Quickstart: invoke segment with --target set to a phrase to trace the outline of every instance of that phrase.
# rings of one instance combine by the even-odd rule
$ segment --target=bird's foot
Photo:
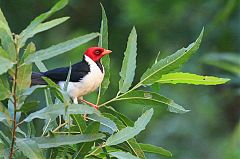
[[[84,120],[87,121],[88,121],[88,119],[87,114],[84,114],[83,117]]]
[[[89,105],[97,110],[99,109],[99,105],[98,107],[97,105],[87,101],[83,99],[80,99],[80,101],[85,103]]]

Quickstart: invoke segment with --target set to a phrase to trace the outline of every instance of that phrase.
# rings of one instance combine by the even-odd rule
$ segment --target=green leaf
[[[17,78],[16,83],[17,81],[17,90],[16,92],[17,96],[20,96],[22,92],[26,89],[30,87],[31,83],[32,66],[31,64],[27,65],[21,65],[18,69]],[[30,56],[34,51],[35,53],[36,48],[34,44],[35,43],[30,43],[27,47],[25,51],[24,50],[23,58],[26,57]]]
[[[22,55],[20,63],[22,63],[20,64],[24,63],[24,60],[30,55],[36,51],[36,48],[34,43],[32,42],[30,42],[27,46],[25,50],[24,51],[23,55]]]
[[[132,91],[128,93],[117,100],[127,100],[131,103],[136,104],[149,105],[156,106],[154,105],[159,105],[163,104],[168,105],[168,108],[170,112],[179,113],[185,113],[189,111],[189,110],[184,109],[183,107],[177,104],[172,100],[165,97],[159,94],[154,92],[150,92],[142,91],[138,90],[140,91]]]
[[[12,62],[8,59],[0,56],[0,75],[8,71],[9,69],[13,67],[14,63]]]
[[[48,30],[64,22],[68,19],[70,18],[68,17],[61,17],[63,18],[58,18],[50,21],[48,22],[42,23],[38,25],[30,32],[29,33],[26,37],[25,35],[21,40],[21,43],[25,44],[26,40],[32,37],[38,33]]]
[[[8,23],[4,16],[3,12],[2,11],[0,7],[0,21],[7,26],[8,26],[9,29]]]
[[[172,157],[172,153],[169,151],[161,147],[156,146],[148,144],[143,144],[141,143],[140,145],[144,152],[146,152],[158,154],[169,157]]]
[[[145,156],[143,151],[140,146],[137,142],[135,138],[132,138],[126,141],[128,145],[132,150],[135,154],[137,156],[141,159],[145,159]],[[103,113],[103,115],[107,117],[116,123],[117,126],[119,130],[126,128],[126,127],[121,120],[117,118],[118,114],[114,113],[111,114],[107,113]],[[131,125],[126,125],[129,126]]]
[[[107,106],[103,108],[105,109],[103,110],[107,110],[105,111],[107,112],[114,115],[115,116],[119,119],[127,126],[131,126],[131,128],[134,124],[134,122],[127,117],[121,113],[117,111],[112,107],[108,106]]]
[[[233,73],[237,75],[240,75],[240,56],[236,53],[210,53],[203,57],[203,62],[209,65],[211,65],[219,68],[229,72]]]
[[[75,123],[78,127],[80,133],[81,131],[82,135],[83,133],[86,129],[87,127],[86,122],[83,118],[82,115],[78,114],[74,114],[76,115],[71,115],[71,117]]]
[[[6,147],[9,147],[11,145],[11,141],[1,130],[0,132],[0,137],[4,142]]]
[[[25,156],[29,158],[36,159],[45,159],[45,158],[42,151],[38,146],[35,141],[34,141],[30,139],[24,138],[26,139],[17,138],[16,140],[16,144],[19,150],[22,151]]]
[[[56,12],[60,10],[66,6],[68,2],[68,0],[61,0],[53,6],[48,12],[43,13],[37,17],[30,23],[28,27],[21,32],[19,36],[20,36],[20,47],[24,46],[25,43],[27,39],[31,37],[32,36],[32,32],[34,32],[34,28],[35,30],[38,26],[39,25],[49,17]]]
[[[5,58],[10,59],[9,56],[9,55],[0,45],[0,56],[1,56]]]
[[[69,68],[69,69],[66,81],[65,80],[63,91],[67,92],[68,85],[70,80],[72,68],[71,66],[71,62]]]
[[[89,34],[69,40],[65,42],[60,43],[56,45],[54,45],[46,49],[40,50],[29,56],[25,61],[26,64],[29,64],[33,62],[42,61],[56,56],[64,53],[81,45],[95,38],[100,34],[96,33],[92,33],[90,34]]]
[[[10,87],[8,81],[8,77],[5,75],[0,75],[0,91],[1,89],[0,94],[0,101],[3,100],[4,100],[10,97],[11,95]]]
[[[16,53],[15,46],[13,40],[11,31],[8,25],[8,23],[5,18],[0,8],[0,35],[1,43],[4,49],[8,52],[10,56],[9,56],[12,61],[14,61],[16,58]]]
[[[37,67],[41,72],[45,72],[48,71],[46,67],[43,62],[39,61],[36,61],[35,64]]]
[[[106,144],[106,145],[110,146],[112,145],[116,145],[128,140],[132,138],[138,134],[143,130],[144,130],[146,126],[150,120],[153,114],[153,109],[149,109],[151,110],[147,110],[141,117],[140,116],[136,122],[135,122],[133,127],[127,127],[114,134],[107,139]]]
[[[65,115],[65,106],[62,102],[61,104],[55,104],[44,108],[40,110],[30,114],[27,118],[24,119],[25,122],[29,122],[36,118],[43,119],[49,119],[51,118],[52,120],[56,118],[57,116],[61,115]],[[91,114],[96,113],[96,110],[93,108],[85,105],[79,104],[73,104],[68,106],[66,114]]]
[[[144,73],[141,78],[140,83],[145,85],[152,84],[159,80],[163,74],[166,74],[179,68],[182,64],[186,63],[189,59],[198,49],[200,45],[203,34],[204,29],[203,29],[200,34],[196,41],[191,44],[186,48],[183,48],[179,50],[173,54],[163,59],[162,59],[155,64]]]
[[[5,145],[1,138],[0,139],[0,154],[2,154],[4,153],[4,145]],[[4,155],[2,155],[2,156],[3,156]]]
[[[75,156],[77,156],[74,158],[81,158],[85,156],[91,149],[91,148],[94,144],[94,142],[86,142],[84,143],[79,145],[79,147]],[[98,122],[94,122],[89,125],[88,126],[84,133],[85,134],[94,134],[98,133],[100,125]]]
[[[100,34],[99,39],[98,46],[100,47],[104,47],[102,48],[108,49],[108,22],[104,7],[102,6],[104,5],[100,4],[101,5],[102,13],[102,18],[100,32],[101,36]]]
[[[189,73],[177,72],[175,73],[170,73],[162,76],[159,81],[157,81],[158,83],[167,84],[175,84],[182,83],[186,84],[203,85],[214,85],[223,84],[229,81],[230,79],[214,77],[215,76],[203,76]]]
[[[32,94],[35,90],[40,89],[46,88],[48,86],[42,85],[37,85],[33,86],[25,90],[22,95],[24,96],[28,96]]]
[[[105,126],[110,129],[111,129],[111,131],[115,132],[117,131],[117,127],[115,123],[111,120],[101,115],[93,114],[92,114],[88,116],[88,120],[89,118],[90,120],[99,122],[101,125]]]
[[[40,102],[38,101],[29,101],[31,102],[26,102],[22,105],[20,109],[16,110],[22,112],[27,113],[31,111],[36,110],[36,109],[38,106]]]
[[[11,35],[8,35],[7,31],[5,30],[3,30],[5,29],[1,27],[2,24],[0,23],[0,36],[1,44],[6,51],[7,51],[11,60],[11,61],[15,61],[16,59],[16,51],[14,43]]]
[[[0,113],[0,122],[5,122],[7,119],[6,115],[1,112]]]
[[[118,159],[138,159],[138,157],[134,156],[128,152],[118,151],[119,152],[114,152],[108,153],[114,157],[116,157]]]
[[[6,120],[6,124],[10,126],[12,123],[11,117],[9,112],[7,108],[0,102],[0,114],[1,118],[0,116],[0,121],[2,121]]]
[[[131,86],[132,82],[134,78],[136,65],[137,47],[137,34],[135,28],[134,26],[128,38],[128,41],[126,50],[124,53],[124,57],[122,66],[120,74],[121,78],[119,82],[119,91],[122,93],[124,93],[128,91]]]
[[[98,46],[103,48],[108,49],[108,22],[106,14],[104,8],[101,3],[102,15],[102,19],[101,23],[100,34],[99,39]],[[104,71],[105,73],[103,81],[99,89],[99,98],[103,96],[107,89],[110,83],[110,59],[109,55],[107,55],[102,58],[102,63],[104,67]]]
[[[31,139],[35,141],[37,141],[36,142],[40,148],[45,148],[56,147],[64,145],[69,145],[81,143],[94,141],[100,139],[104,138],[105,136],[104,134],[98,133],[96,134],[90,134],[72,135],[60,135],[52,137],[36,137]]]

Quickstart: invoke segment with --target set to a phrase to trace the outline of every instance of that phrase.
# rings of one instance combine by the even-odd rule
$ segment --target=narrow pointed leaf
[[[86,129],[87,127],[86,122],[83,118],[82,115],[78,114],[73,114],[75,115],[71,115],[71,119],[72,118],[74,122],[77,126],[79,130],[79,133],[80,131],[83,135],[83,133]]]
[[[51,118],[52,120],[56,118],[57,116],[61,115],[65,115],[65,108],[64,104],[55,104],[44,108],[40,110],[30,114],[27,118],[24,119],[25,122],[29,122],[36,118],[43,119],[49,119]],[[66,114],[89,114],[96,113],[96,110],[93,108],[85,105],[79,104],[73,104],[68,106]]]
[[[14,63],[10,61],[10,60],[0,56],[0,75],[6,72],[11,68],[13,67]]]
[[[27,65],[23,65],[19,67],[18,72],[17,81],[16,79],[17,85],[17,93],[16,91],[17,96],[20,96],[22,92],[26,89],[30,87],[31,83],[32,66],[31,64]],[[27,47],[25,51],[24,52],[23,58],[26,57],[30,56],[33,52],[35,52],[36,49],[34,44],[32,43],[30,43]]]
[[[33,62],[42,61],[56,56],[62,54],[75,48],[95,38],[100,34],[96,33],[92,33],[90,34],[89,34],[69,40],[65,42],[60,43],[56,45],[54,45],[46,49],[40,50],[29,56],[25,61],[26,64],[29,64]]]
[[[134,122],[127,117],[121,113],[115,110],[113,107],[107,106],[108,107],[104,107],[104,111],[106,108],[106,112],[110,113],[111,114],[112,114],[118,118],[127,126],[133,127],[134,123]]]
[[[137,47],[137,34],[135,28],[136,27],[134,27],[131,32],[129,36],[126,50],[124,53],[124,57],[122,67],[120,74],[121,78],[119,82],[119,91],[122,93],[126,93],[124,92],[128,91],[131,86],[132,82],[134,78],[136,65]]]
[[[22,43],[24,44],[26,41],[28,39],[39,33],[50,29],[64,22],[68,19],[70,18],[68,17],[61,17],[63,18],[59,18],[49,21],[50,22],[41,23],[38,25],[30,32],[29,33],[28,35],[23,37],[21,40]]]
[[[106,135],[99,133],[95,133],[97,134],[90,134],[72,135],[60,135],[52,137],[36,137],[31,139],[35,141],[37,141],[36,142],[40,148],[47,148],[56,147],[64,145],[71,145],[80,143],[89,142],[104,138],[105,136]]]
[[[9,55],[0,45],[0,57],[4,57],[5,58],[10,59]]]
[[[145,159],[146,158],[143,151],[140,146],[139,143],[138,144],[135,138],[132,138],[126,141],[128,145],[132,150],[135,154],[135,155],[141,159]],[[112,114],[108,113],[103,113],[103,115],[107,117],[116,123],[117,126],[119,130],[126,128],[126,127],[121,120],[117,118],[117,114],[113,113]],[[128,126],[130,126],[129,124]]]
[[[11,33],[12,32],[8,33],[5,28],[4,29],[2,25],[4,24],[1,24],[1,21],[0,23],[0,38],[2,47],[8,52],[9,56],[9,59],[10,57],[11,61],[15,61],[16,59],[16,51],[15,47]]]
[[[128,152],[118,151],[119,152],[114,152],[108,153],[114,157],[116,157],[118,159],[139,159],[139,158],[133,155]]]
[[[12,122],[10,114],[7,108],[0,102],[0,111],[2,119],[3,120],[1,121],[6,120],[7,124],[10,125],[12,124]]]
[[[5,114],[1,112],[0,113],[0,122],[1,122],[5,123],[7,120],[7,118]],[[7,125],[8,125],[8,124],[7,123]]]
[[[77,156],[74,158],[83,158],[91,149],[91,148],[94,144],[94,142],[84,142],[86,143],[79,144],[78,147],[79,147],[77,151],[78,151],[75,156]],[[96,122],[92,122],[94,123],[89,124],[87,128],[84,133],[85,134],[95,134],[99,132],[100,124],[101,123]]]
[[[150,68],[142,75],[140,83],[143,84],[152,84],[159,80],[163,74],[166,74],[176,69],[180,68],[181,65],[187,62],[190,57],[197,51],[200,45],[204,30],[202,30],[199,36],[196,41],[191,44],[186,48],[183,48],[179,50],[173,54],[159,61]]]
[[[21,106],[21,108],[16,111],[20,112],[18,111],[25,113],[32,112],[30,111],[36,110],[40,102],[38,101],[31,101],[27,102],[23,102],[25,103]]]
[[[45,72],[48,71],[48,70],[44,64],[44,63],[40,61],[36,61],[35,64],[37,67],[41,72]]]
[[[31,37],[32,32],[35,28],[49,17],[54,13],[60,10],[66,6],[68,2],[68,0],[61,0],[53,6],[48,12],[43,13],[34,19],[29,25],[29,26],[20,33],[20,45],[21,47],[24,46],[25,43],[28,38]]]
[[[8,53],[10,55],[9,57],[13,60],[11,61],[15,60],[16,54],[16,52],[13,40],[12,34],[10,28],[9,28],[7,20],[5,18],[3,13],[1,9],[0,10],[0,35],[1,43],[3,47]]]
[[[240,75],[240,55],[239,55],[236,53],[209,53],[211,54],[207,54],[203,59],[203,62],[209,65],[214,66],[227,71],[233,73],[237,75]]]
[[[7,75],[0,75],[0,101],[8,98],[11,96],[11,93],[9,84]]]
[[[1,9],[0,10],[0,21],[6,25],[7,27],[8,25],[8,23],[5,17],[4,16],[4,15]],[[9,27],[8,26],[8,28],[9,28]]]
[[[29,157],[27,158],[38,159],[45,159],[45,158],[42,151],[38,146],[36,142],[30,139],[23,139],[17,138],[16,140],[16,144],[18,148],[22,153],[23,151],[24,156]]]
[[[106,14],[103,6],[101,4],[102,14],[102,19],[101,23],[100,34],[99,39],[98,46],[103,48],[108,49],[108,22]],[[110,83],[110,59],[109,55],[107,55],[102,58],[102,65],[103,63],[105,73],[103,81],[100,87],[99,98],[103,96],[107,89]]]
[[[32,94],[32,93],[38,89],[43,89],[47,87],[46,85],[37,85],[33,86],[25,90],[22,95],[24,96],[28,96]]]
[[[163,155],[163,156],[172,157],[172,153],[169,151],[161,147],[156,146],[148,144],[144,144],[140,143],[140,147],[144,150],[142,151],[152,153]]]
[[[152,92],[140,91],[132,91],[130,92],[118,99],[119,100],[126,100],[130,102],[131,103],[135,104],[150,105],[154,106],[156,105],[160,105],[164,104],[168,106],[168,110],[171,112],[178,113],[185,113],[189,111],[189,110],[184,109],[184,108],[176,103],[172,100],[165,97],[157,93]]]
[[[100,124],[107,127],[113,131],[114,132],[118,131],[117,130],[117,127],[115,123],[111,120],[101,115],[93,114],[92,114],[88,116],[88,119],[99,122]]]
[[[159,81],[157,81],[158,83],[167,84],[176,84],[181,83],[186,84],[203,85],[214,85],[223,84],[229,81],[230,79],[214,77],[215,76],[203,76],[189,73],[177,72],[175,73],[170,73],[162,76]]]
[[[144,130],[146,126],[150,120],[153,114],[153,109],[151,109],[147,111],[140,117],[139,117],[137,121],[135,122],[133,127],[127,127],[114,134],[107,139],[106,144],[106,145],[110,146],[112,145],[116,145],[128,140],[132,138],[138,134],[143,130]]]

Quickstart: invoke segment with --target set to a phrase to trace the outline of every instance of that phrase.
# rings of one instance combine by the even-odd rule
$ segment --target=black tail
[[[41,78],[45,75],[42,73],[32,72],[31,79],[31,83],[32,87],[34,85],[46,85],[47,83]]]

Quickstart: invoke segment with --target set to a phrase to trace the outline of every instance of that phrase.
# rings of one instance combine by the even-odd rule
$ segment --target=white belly
[[[89,63],[90,67],[90,71],[81,81],[77,82],[69,82],[68,86],[67,91],[70,97],[74,98],[76,97],[80,97],[92,92],[96,90],[101,84],[103,80],[104,76],[104,72],[103,70],[103,74],[100,69],[95,62],[91,60],[91,59],[87,57],[86,60]],[[64,87],[64,81],[62,81],[58,83],[62,90]]]

